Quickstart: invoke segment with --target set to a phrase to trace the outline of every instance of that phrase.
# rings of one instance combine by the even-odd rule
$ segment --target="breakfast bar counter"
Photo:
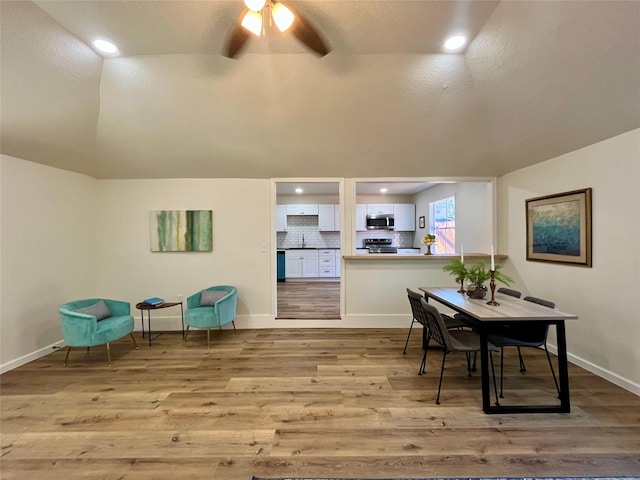
[[[448,261],[454,258],[459,258],[461,255],[453,254],[439,254],[427,255],[421,254],[417,255],[413,254],[373,254],[346,255],[342,255],[345,260],[359,260],[367,261],[378,260],[405,260]],[[490,259],[490,254],[478,253],[467,254],[465,251],[465,260],[473,262],[480,260]],[[494,258],[501,260],[508,259],[508,255],[495,254]]]

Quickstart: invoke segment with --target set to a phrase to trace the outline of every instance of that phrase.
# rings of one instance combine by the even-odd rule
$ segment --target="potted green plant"
[[[460,258],[455,258],[450,261],[450,263],[444,266],[442,270],[447,272],[451,275],[455,277],[455,282],[463,282],[467,277],[468,271],[463,263]]]
[[[466,279],[468,280],[467,295],[472,298],[484,298],[487,292],[487,287],[483,284],[491,278],[491,271],[486,269],[483,261],[479,261],[468,269],[466,275]],[[500,271],[501,265],[495,265],[494,279],[508,286],[513,283],[513,279]]]

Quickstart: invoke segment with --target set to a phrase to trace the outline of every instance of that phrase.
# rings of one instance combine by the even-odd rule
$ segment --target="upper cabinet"
[[[389,215],[393,215],[394,219],[394,231],[415,231],[415,204],[390,204],[356,204],[356,216],[355,220],[356,226],[356,231],[367,231],[367,215],[376,215],[380,214]]]
[[[394,212],[394,227],[395,231],[415,231],[415,204],[393,204]]]
[[[366,215],[387,214],[394,214],[394,204],[366,204]]]
[[[356,231],[367,231],[366,223],[367,209],[367,204],[356,204],[356,217],[355,219]]]
[[[286,206],[286,215],[318,215],[319,210],[318,208],[318,204],[291,204]]]
[[[287,220],[286,205],[276,205],[276,232],[283,232],[287,231]]]
[[[318,227],[319,231],[340,231],[340,224],[339,205],[331,204],[320,204],[318,207]]]

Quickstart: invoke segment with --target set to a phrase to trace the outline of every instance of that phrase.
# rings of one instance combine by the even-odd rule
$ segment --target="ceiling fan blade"
[[[240,25],[246,11],[245,10],[236,23],[228,38],[223,54],[225,56],[232,59],[236,58],[247,43],[251,34],[245,28]]]
[[[332,51],[316,30],[306,19],[297,12],[295,12],[296,18],[291,28],[291,33],[302,43],[318,55],[322,57]]]

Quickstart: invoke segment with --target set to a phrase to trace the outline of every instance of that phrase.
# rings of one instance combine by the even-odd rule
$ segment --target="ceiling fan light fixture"
[[[264,7],[266,3],[266,0],[244,0],[246,7],[255,12],[260,12]]]
[[[295,18],[294,14],[291,10],[281,3],[275,3],[272,8],[272,16],[275,23],[278,28],[281,32],[284,32],[290,28]]]
[[[258,12],[250,10],[245,14],[240,25],[255,35],[260,36],[262,29],[262,15]]]

